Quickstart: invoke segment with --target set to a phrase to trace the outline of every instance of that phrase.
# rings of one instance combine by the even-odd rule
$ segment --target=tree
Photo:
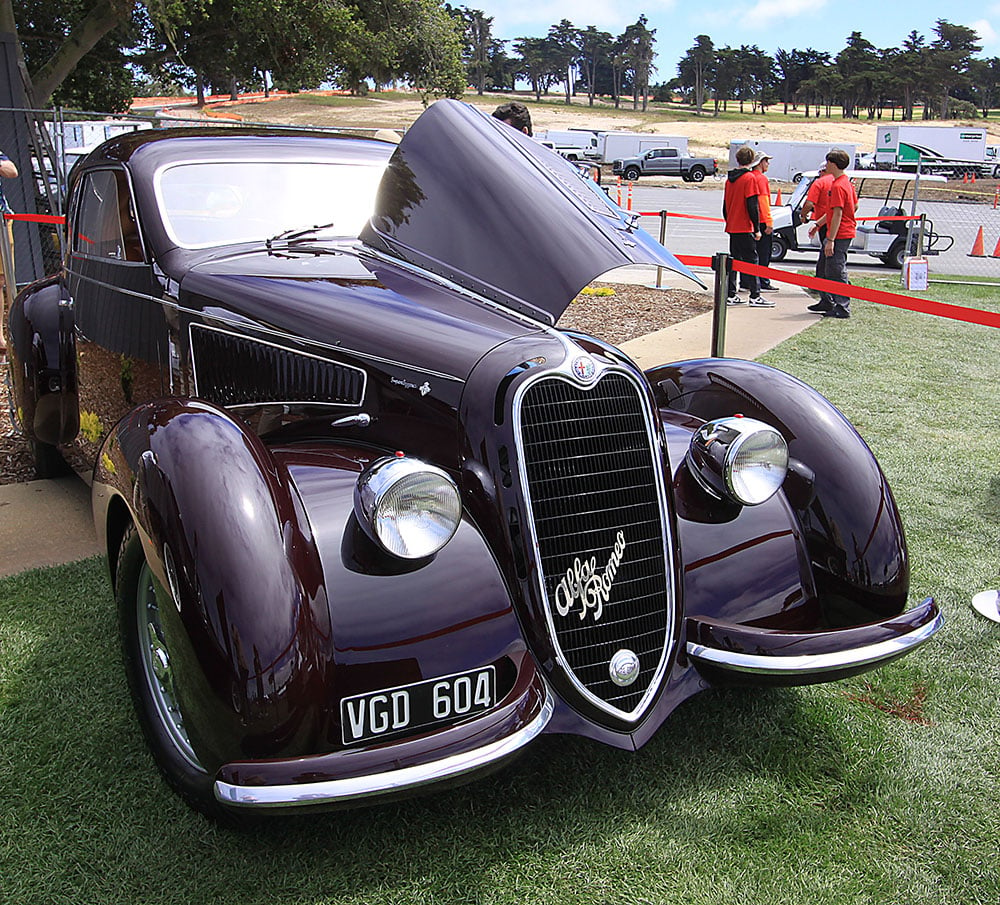
[[[986,60],[975,60],[971,61],[969,73],[974,87],[974,93],[984,119],[988,118],[991,107],[1000,99],[1000,57],[994,57]]]
[[[446,3],[443,9],[460,24],[462,39],[462,58],[469,76],[469,81],[476,89],[478,96],[484,94],[491,67],[491,54],[494,50],[495,41],[492,37],[492,24],[494,20],[493,16],[488,16],[481,10],[464,7],[452,7]]]
[[[739,79],[739,63],[736,52],[731,47],[727,46],[717,51],[715,68],[711,75],[710,87],[714,98],[714,113],[719,114],[720,106],[723,111],[727,110],[728,100],[735,96]]]
[[[678,64],[679,86],[693,90],[694,98],[694,105],[697,112],[701,113],[705,98],[707,86],[710,80],[716,61],[715,49],[711,38],[707,35],[697,35],[694,44]]]
[[[642,111],[646,110],[648,106],[649,79],[654,68],[652,64],[655,54],[653,47],[655,40],[655,29],[650,30],[646,27],[648,21],[645,15],[640,15],[637,21],[626,28],[620,39],[623,51],[632,76],[633,109],[637,109],[640,91],[642,95]]]
[[[612,37],[610,33],[598,30],[595,26],[591,25],[579,32],[578,46],[580,53],[580,59],[588,91],[589,105],[593,106],[597,87],[599,67],[610,58],[612,46]]]
[[[565,102],[568,106],[571,102],[571,81],[570,71],[576,64],[580,53],[579,46],[579,31],[566,19],[562,19],[559,24],[550,27],[546,40],[548,46],[547,50],[554,73],[559,72],[565,81]]]
[[[848,37],[846,47],[835,57],[835,64],[843,80],[841,101],[844,118],[857,118],[859,106],[870,103],[873,84],[877,76],[879,58],[874,46],[856,30]]]
[[[15,34],[18,63],[29,104],[35,107],[47,106],[55,92],[66,80],[84,57],[116,29],[127,28],[132,22],[133,0],[98,0],[94,4],[81,0],[72,0],[59,4],[26,1],[18,3],[18,12],[15,16],[12,0],[0,0],[0,31]],[[103,45],[103,57],[113,54],[113,43]]]
[[[977,32],[971,28],[950,23],[939,18],[934,29],[938,37],[931,43],[927,57],[927,72],[930,84],[936,89],[941,99],[940,116],[943,120],[948,118],[950,97],[952,88],[970,85],[969,67],[972,56],[982,50],[981,46],[977,42],[979,38]]]
[[[550,54],[550,44],[545,38],[537,38],[524,37],[514,40],[514,48],[521,56],[520,73],[530,81],[537,100],[540,100],[543,93],[547,93],[550,86],[557,80],[559,73],[554,67],[553,59]]]

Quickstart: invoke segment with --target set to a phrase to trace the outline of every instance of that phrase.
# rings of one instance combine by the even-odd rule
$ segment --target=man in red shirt
[[[755,164],[755,153],[750,146],[742,146],[736,153],[737,168],[730,170],[724,189],[723,214],[725,221],[725,231],[730,235],[730,254],[736,260],[757,265],[757,243],[761,235],[758,198],[758,183],[750,168]],[[764,307],[765,303],[761,296],[758,276],[742,273],[742,284],[750,290],[749,305]],[[728,275],[727,305],[737,305],[746,304],[737,293],[737,272],[731,269]]]
[[[826,258],[823,247],[827,235],[826,222],[827,205],[829,198],[829,189],[834,177],[828,173],[825,159],[819,169],[819,176],[810,184],[802,209],[803,216],[808,217],[812,214],[811,218],[814,224],[808,231],[811,238],[818,230],[820,241],[820,250],[815,269],[815,276],[820,279],[826,279]],[[823,314],[832,308],[831,295],[825,291],[821,291],[819,301],[808,306],[808,310]],[[817,224],[822,220],[822,226]]]
[[[857,197],[854,187],[845,173],[850,164],[850,156],[842,149],[835,149],[826,154],[827,172],[833,179],[828,193],[827,212],[815,223],[819,227],[826,223],[827,233],[823,242],[822,253],[825,257],[825,279],[848,284],[846,266],[848,249],[856,233],[856,217]],[[850,317],[850,300],[848,296],[831,295],[831,309],[822,312],[823,316],[843,319]]]
[[[758,201],[761,232],[761,236],[757,243],[758,264],[762,267],[769,267],[771,260],[771,256],[773,225],[773,218],[771,210],[769,181],[767,177],[771,155],[760,154],[755,157],[755,161],[751,169],[758,182]],[[772,284],[768,277],[760,277],[760,287],[762,291],[777,291],[778,287]],[[768,307],[774,307],[774,302],[767,301],[763,303]]]

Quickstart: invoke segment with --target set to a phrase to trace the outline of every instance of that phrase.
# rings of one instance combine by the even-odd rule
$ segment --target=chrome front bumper
[[[521,728],[507,736],[477,748],[425,763],[348,778],[297,783],[258,785],[236,784],[216,779],[214,790],[216,799],[223,804],[232,807],[261,809],[303,807],[343,802],[410,791],[419,787],[452,779],[493,767],[516,753],[541,733],[551,718],[554,708],[551,693],[547,693],[535,717]],[[303,759],[303,771],[308,759]]]
[[[889,620],[853,628],[810,633],[785,632],[692,618],[688,620],[686,652],[695,664],[742,675],[745,681],[753,682],[755,678],[785,680],[785,684],[806,684],[854,674],[882,665],[911,651],[931,638],[942,627],[944,619],[932,598],[927,598],[918,606]]]

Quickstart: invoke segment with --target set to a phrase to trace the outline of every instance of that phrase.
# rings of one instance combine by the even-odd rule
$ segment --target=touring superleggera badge
[[[581,382],[589,382],[593,380],[596,373],[596,365],[593,359],[588,356],[578,356],[572,361],[571,368],[573,373]]]
[[[601,619],[604,605],[608,602],[614,580],[623,557],[626,544],[624,533],[619,530],[610,557],[602,571],[598,574],[596,556],[582,562],[579,557],[574,558],[573,567],[568,568],[556,587],[555,606],[559,615],[565,617],[574,611],[574,607],[579,606],[578,615],[582,621],[590,613],[596,623]]]

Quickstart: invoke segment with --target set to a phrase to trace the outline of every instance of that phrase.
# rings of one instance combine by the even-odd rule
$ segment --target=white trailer
[[[989,156],[987,150],[987,133],[985,129],[961,126],[884,125],[877,127],[876,166],[880,169],[895,169],[912,172],[917,170],[918,164],[921,172],[950,175],[973,171],[983,175],[1000,176],[999,162]]]
[[[756,151],[772,156],[767,177],[773,181],[798,183],[804,173],[813,172],[823,163],[828,152],[836,148],[844,150],[849,156],[852,168],[855,160],[856,145],[849,143],[741,139],[730,141],[729,160],[731,169],[736,167],[736,152],[741,146],[748,145]]]
[[[598,133],[599,162],[610,164],[617,160],[639,157],[649,150],[663,148],[677,148],[682,156],[688,155],[688,138],[684,136],[658,135],[659,134],[619,131],[608,131]]]
[[[598,140],[599,133],[595,130],[572,129],[574,130],[546,130],[536,133],[535,137],[544,144],[570,160],[578,160],[597,161],[600,156]]]

